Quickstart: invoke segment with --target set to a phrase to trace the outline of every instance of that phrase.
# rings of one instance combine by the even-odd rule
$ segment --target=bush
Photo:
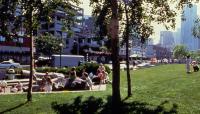
[[[76,68],[77,76],[81,76],[81,75],[83,68],[86,68],[86,72],[90,73],[91,72],[94,74],[96,74],[97,70],[99,66],[99,64],[97,63],[86,63],[81,65],[77,67]],[[62,68],[48,67],[43,67],[41,68],[36,68],[36,71],[39,72],[45,73],[46,72],[53,72],[62,73],[66,75],[68,74],[71,69],[71,67],[66,68]],[[111,70],[108,66],[104,65],[106,70],[106,72],[110,73],[111,71]]]
[[[90,73],[91,72],[94,74],[96,74],[97,70],[99,66],[99,64],[97,63],[87,63],[83,64],[77,67],[77,72],[81,72],[83,68],[86,68],[86,72]],[[106,65],[104,65],[107,73],[109,74],[111,71],[111,69]]]
[[[67,75],[70,70],[70,68],[63,68],[49,67],[42,67],[40,68],[36,68],[36,71],[39,72],[45,73],[46,72],[51,72],[62,73],[66,75],[66,73]]]

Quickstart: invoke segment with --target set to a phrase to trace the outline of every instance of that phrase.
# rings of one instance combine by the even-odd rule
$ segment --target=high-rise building
[[[175,42],[174,39],[173,32],[169,31],[161,31],[160,34],[160,44],[161,46],[169,49],[172,50],[173,47]]]
[[[174,45],[180,45],[181,43],[181,29],[179,28],[175,31],[177,32],[173,32],[174,40]]]
[[[190,7],[191,5],[185,5],[183,11],[184,11],[182,16],[181,25],[181,44],[185,45],[186,46],[188,50],[193,51],[198,50],[199,48],[199,39],[195,38],[192,33],[192,29],[194,26],[194,22],[197,17],[197,5],[193,5],[194,6]]]

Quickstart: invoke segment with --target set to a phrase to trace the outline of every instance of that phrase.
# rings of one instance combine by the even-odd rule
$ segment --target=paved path
[[[103,85],[94,85],[92,88],[92,90],[83,90],[71,91],[67,90],[61,91],[53,91],[48,93],[50,93],[54,94],[55,93],[69,93],[82,92],[86,92],[95,91],[93,92],[98,91],[105,91],[106,89],[106,84],[101,84]],[[27,92],[23,92],[11,93],[10,91],[10,87],[6,88],[5,94],[4,92],[2,92],[0,94],[1,95],[16,94],[27,94]],[[48,92],[33,92],[33,94],[45,94]]]

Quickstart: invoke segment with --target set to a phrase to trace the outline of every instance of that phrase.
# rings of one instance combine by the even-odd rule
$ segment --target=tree
[[[35,42],[36,52],[39,53],[43,54],[44,55],[51,56],[53,54],[58,54],[62,49],[60,48],[63,48],[59,46],[61,42],[63,45],[63,41],[61,41],[61,39],[56,38],[52,35],[50,34],[46,34],[48,35],[41,35],[38,37],[36,37]]]
[[[117,0],[104,0],[102,1],[91,0],[91,4],[92,4],[94,8],[93,13],[94,15],[98,16],[97,22],[96,23],[98,27],[99,25],[100,31],[100,36],[103,36],[108,35],[111,39],[111,43],[112,61],[113,70],[112,74],[113,78],[112,89],[112,103],[113,111],[117,111],[119,108],[119,104],[121,103],[120,88],[120,76],[119,57],[119,40],[118,36],[119,32],[119,22],[118,18],[119,18],[118,4]],[[107,31],[107,30],[107,25],[108,23],[109,31]],[[109,18],[107,20],[106,18],[109,14]],[[103,3],[103,5],[100,3],[101,2]]]
[[[19,30],[20,25],[24,25],[22,26],[26,29],[25,36],[30,39],[30,68],[29,87],[27,97],[27,101],[32,101],[32,81],[34,65],[34,58],[33,47],[34,43],[33,32],[35,30],[37,30],[38,26],[39,25],[41,20],[51,21],[51,15],[57,10],[62,10],[68,13],[68,19],[61,20],[63,21],[63,25],[70,28],[70,24],[72,24],[75,11],[72,5],[71,6],[72,3],[77,4],[79,4],[79,0],[29,0],[1,0],[0,3],[0,21],[1,19],[0,26],[0,34],[7,37],[8,39],[9,34],[13,34],[17,35],[17,33]],[[20,11],[19,15],[15,13],[18,9]]]
[[[115,72],[118,70],[117,64],[118,66],[118,52],[113,52],[115,51],[119,51],[118,44],[118,40],[113,40],[113,38],[119,38],[119,34],[120,36],[124,31],[124,40],[126,43],[126,48],[127,52],[126,54],[127,68],[129,63],[128,54],[128,46],[129,42],[128,42],[130,34],[133,34],[134,37],[137,37],[141,39],[141,43],[145,43],[146,39],[153,33],[153,28],[152,23],[157,22],[158,24],[162,23],[166,28],[172,27],[173,29],[175,26],[175,21],[176,11],[171,8],[171,3],[177,3],[177,5],[181,5],[183,2],[181,1],[180,3],[176,1],[170,0],[128,0],[128,4],[127,2],[125,5],[123,0],[118,0],[116,4],[119,4],[114,8],[112,7],[115,2],[115,0],[113,4],[113,1],[109,0],[91,0],[91,4],[93,8],[93,12],[94,16],[98,16],[96,23],[100,30],[99,33],[103,36],[107,35],[112,40],[111,45],[112,43],[113,65],[113,80],[117,79],[118,80],[120,79],[119,72]],[[115,25],[117,26],[110,26],[114,24],[110,22],[113,22],[112,18],[115,13],[113,13],[113,9],[117,11],[118,11],[116,23],[120,23],[121,26]],[[128,86],[128,97],[131,93],[131,87],[129,82],[130,80],[130,76],[127,70]],[[113,81],[113,89],[118,88],[120,88],[119,80],[115,82],[119,84],[115,84]],[[117,91],[113,90],[113,95],[118,94],[120,94],[120,91]],[[117,32],[113,32],[112,30],[117,27],[119,27]],[[111,37],[111,35],[115,36],[117,37]],[[124,14],[125,16],[126,19],[124,19]],[[114,93],[117,92],[119,93]]]
[[[173,56],[178,59],[181,59],[189,54],[189,53],[184,45],[178,45],[174,47],[173,52]]]

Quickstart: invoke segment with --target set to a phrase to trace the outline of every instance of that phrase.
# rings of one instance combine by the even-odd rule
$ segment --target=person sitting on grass
[[[19,80],[18,83],[16,86],[16,88],[19,90],[17,91],[22,91],[23,89],[23,85]]]
[[[85,78],[85,74],[89,75],[88,74],[86,71],[86,68],[83,68],[82,71],[82,76],[81,77],[82,79]]]
[[[194,73],[195,72],[199,71],[199,67],[196,61],[193,61],[192,63]]]
[[[23,89],[23,85],[19,80],[17,84],[12,86],[11,91],[11,92],[15,93],[19,91],[22,91]]]
[[[69,85],[70,87],[72,83],[76,78],[77,77],[75,67],[73,67],[70,72],[69,75],[69,81],[68,79],[69,83]]]
[[[104,78],[105,82],[104,80],[105,83],[110,83],[111,84],[112,83],[109,78],[108,73],[105,71],[103,71]]]
[[[45,88],[45,92],[51,92],[52,90],[53,83],[50,77],[47,77],[46,80]]]
[[[88,77],[88,73],[84,73],[82,77],[82,78],[86,83],[86,89],[88,86],[89,90],[92,90],[92,87],[93,83],[89,76]]]
[[[5,94],[5,90],[7,86],[7,83],[4,79],[3,77],[3,79],[0,83],[0,92],[4,92]]]
[[[101,62],[97,70],[97,71],[102,72],[106,70],[103,64]]]

